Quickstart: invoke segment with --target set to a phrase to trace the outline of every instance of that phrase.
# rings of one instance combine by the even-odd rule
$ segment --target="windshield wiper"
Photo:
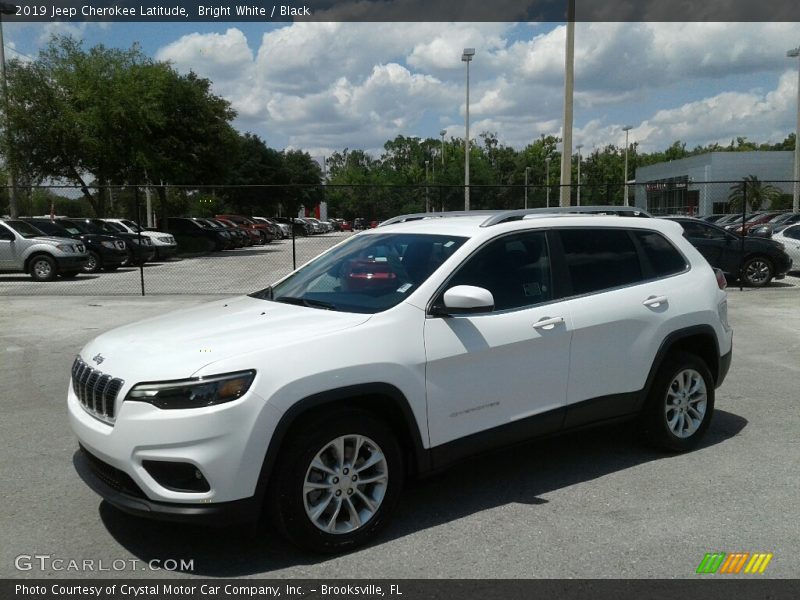
[[[273,300],[279,302],[296,305],[329,310],[334,310],[336,309],[335,305],[327,302],[311,299],[300,297],[286,296],[282,296]]]

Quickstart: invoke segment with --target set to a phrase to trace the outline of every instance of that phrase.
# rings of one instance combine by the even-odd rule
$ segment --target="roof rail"
[[[470,211],[456,211],[434,212],[412,213],[393,217],[380,223],[377,227],[410,221],[431,218],[444,218],[470,216],[485,216],[497,214],[504,211],[492,210],[472,210]]]
[[[489,227],[494,225],[511,221],[520,220],[530,215],[565,214],[577,214],[610,215],[620,216],[643,217],[649,218],[651,215],[643,209],[637,207],[606,205],[589,205],[585,206],[579,206],[544,208],[510,210],[497,212],[485,220],[480,227]]]

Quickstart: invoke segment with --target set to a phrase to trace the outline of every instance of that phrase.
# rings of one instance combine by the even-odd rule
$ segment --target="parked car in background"
[[[256,231],[257,235],[250,234],[254,244],[264,244],[269,243],[278,238],[278,234],[270,223],[263,223],[257,222],[252,219],[239,215],[216,215],[215,219],[228,221],[236,226],[247,230]]]
[[[750,236],[737,236],[713,224],[691,217],[665,217],[681,224],[684,230],[684,236],[704,256],[711,266],[718,268],[731,278],[738,278],[741,274],[744,283],[755,288],[767,285],[772,279],[782,279],[791,268],[792,260],[781,245],[773,240]]]
[[[776,212],[760,212],[762,213],[757,213],[748,218],[742,226],[741,221],[737,226],[730,229],[732,232],[738,235],[749,235],[750,231],[757,227],[768,223],[775,217],[781,214]]]
[[[232,246],[231,236],[221,228],[214,228],[193,218],[183,217],[168,217],[166,224],[167,231],[175,237],[179,250],[186,252],[198,252],[214,250],[223,250]]]
[[[56,219],[56,222],[63,225],[69,229],[74,228],[86,234],[97,234],[109,236],[125,241],[127,255],[121,266],[134,266],[143,265],[154,257],[155,251],[149,238],[127,233],[117,232],[100,219]]]
[[[68,278],[74,277],[80,273],[88,257],[85,245],[81,241],[70,238],[49,236],[33,225],[21,220],[0,219],[0,272],[20,272],[29,274],[35,281],[51,281],[57,276]]]
[[[298,218],[278,217],[272,217],[272,220],[280,224],[284,224],[292,228],[295,236],[299,236],[304,237],[310,235],[312,232],[312,227],[308,224]]]
[[[784,249],[791,258],[793,262],[791,270],[796,271],[800,271],[800,223],[796,223],[790,225],[773,235],[772,240],[784,245]]]
[[[255,216],[251,218],[257,222],[271,225],[275,231],[275,239],[286,239],[292,236],[292,229],[290,224],[282,222],[278,222],[277,220],[264,217],[257,217]]]
[[[139,234],[149,237],[155,250],[155,259],[162,260],[168,259],[175,255],[177,251],[177,243],[175,239],[171,234],[158,231],[147,230],[138,225],[136,222],[128,219],[111,218],[107,218],[103,220],[112,228],[121,233]]]
[[[245,246],[262,245],[265,243],[262,231],[242,225],[240,225],[228,219],[216,217],[213,220],[222,224],[222,225],[236,229],[244,235]]]
[[[326,229],[324,225],[320,221],[315,218],[311,217],[301,217],[302,220],[311,225],[314,234],[321,234],[326,233]]]
[[[713,214],[702,217],[702,220],[713,223],[717,223],[725,218],[731,216],[727,213],[716,213],[718,214]]]
[[[75,227],[67,224],[62,221],[55,221],[42,217],[34,217],[22,219],[48,235],[56,237],[69,238],[83,242],[88,253],[88,257],[81,270],[86,273],[94,273],[100,270],[113,271],[120,267],[127,259],[127,246],[124,240],[110,235],[103,234],[83,233]]]
[[[193,218],[198,222],[206,226],[216,230],[225,232],[230,240],[230,248],[235,249],[252,245],[250,238],[243,230],[231,224],[226,224],[219,220],[212,218]]]

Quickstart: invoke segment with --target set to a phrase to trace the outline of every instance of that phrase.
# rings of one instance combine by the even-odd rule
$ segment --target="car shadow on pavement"
[[[28,275],[10,276],[0,276],[0,283],[13,282],[21,282],[34,283],[38,285],[45,285],[54,282],[78,282],[96,279],[100,276],[84,273],[79,273],[77,276],[69,278],[57,277],[50,281],[37,282]]]
[[[677,456],[648,448],[640,442],[629,424],[621,424],[528,443],[492,452],[459,464],[432,478],[411,483],[404,492],[391,522],[372,545],[377,545],[507,504],[540,505],[548,502],[542,495],[654,461]],[[193,575],[212,577],[231,577],[261,574],[294,566],[319,564],[337,558],[310,554],[295,548],[270,529],[243,526],[220,528],[152,521],[128,515],[103,502],[99,506],[100,517],[110,534],[117,542],[142,561],[177,559],[193,560]],[[710,428],[696,452],[735,437],[747,426],[747,420],[730,412],[717,410]]]

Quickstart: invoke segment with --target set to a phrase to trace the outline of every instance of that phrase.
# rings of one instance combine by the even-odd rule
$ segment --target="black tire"
[[[696,447],[708,428],[713,415],[715,399],[715,383],[707,364],[696,355],[683,352],[675,352],[666,358],[655,377],[648,396],[643,415],[645,438],[650,444],[672,452],[686,452]],[[682,395],[681,384],[687,382],[687,376],[689,384],[686,396]],[[699,380],[703,380],[695,392],[691,393],[692,388]],[[701,399],[703,394],[705,403],[703,408]],[[700,415],[699,425],[694,425]]]
[[[58,269],[56,261],[51,257],[44,254],[33,256],[29,264],[29,272],[32,278],[37,281],[51,281],[55,279],[58,273]]]
[[[127,254],[125,259],[120,266],[127,267],[135,266],[134,257],[133,251],[129,247],[126,251]]]
[[[69,271],[67,272],[62,272],[58,273],[59,276],[66,279],[75,277],[80,273],[76,271]]]
[[[769,284],[774,276],[774,268],[772,262],[767,258],[763,256],[755,256],[747,259],[742,266],[742,277],[745,283],[751,287],[763,287]]]
[[[99,271],[102,267],[102,262],[100,258],[99,254],[93,251],[89,251],[89,257],[82,267],[83,273],[95,273]]]
[[[267,507],[277,529],[292,543],[304,549],[319,553],[330,554],[349,551],[369,542],[386,522],[396,503],[403,485],[404,471],[401,449],[395,435],[385,422],[367,412],[354,409],[342,409],[336,411],[322,412],[304,421],[289,434],[281,450],[271,479]],[[372,441],[386,461],[377,467],[387,474],[386,485],[377,492],[380,497],[375,511],[351,531],[328,533],[313,522],[306,510],[306,503],[316,501],[304,488],[307,474],[312,473],[311,461],[333,441],[344,436],[362,436]],[[329,501],[332,513],[337,501],[347,512],[348,519],[341,523],[333,516],[334,526],[352,527],[352,513],[347,506],[364,509],[369,513],[368,507],[358,497],[359,489],[369,496],[376,493],[377,484],[351,484],[349,477],[357,475],[355,470],[346,476],[348,466],[355,462],[345,458],[343,469],[338,470],[343,486],[353,486],[354,495],[350,495],[350,490],[339,489],[338,500],[330,491]],[[363,463],[365,454],[376,449],[366,442],[355,460]],[[324,513],[318,520],[325,521],[329,517]],[[372,466],[359,473],[371,473]],[[324,475],[332,482],[333,476]],[[352,452],[354,445],[346,446]],[[318,496],[320,504],[325,498]]]

